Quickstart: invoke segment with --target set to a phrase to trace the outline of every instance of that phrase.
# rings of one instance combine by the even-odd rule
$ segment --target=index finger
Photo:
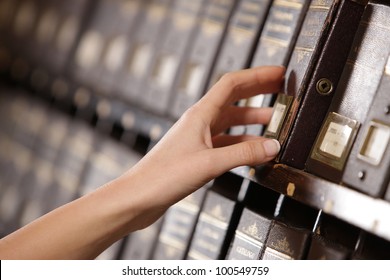
[[[232,72],[224,75],[208,92],[201,100],[207,107],[211,106],[215,108],[223,109],[225,106],[229,106],[239,100],[249,98],[258,94],[267,93],[274,93],[280,90],[285,71],[285,67],[281,66],[263,66],[259,67]]]

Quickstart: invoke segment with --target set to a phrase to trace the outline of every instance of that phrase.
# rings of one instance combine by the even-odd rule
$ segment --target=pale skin
[[[233,137],[222,133],[233,125],[258,124],[268,124],[272,113],[270,108],[250,108],[233,106],[236,101],[263,93],[278,92],[286,69],[275,65],[244,70],[227,74],[220,79],[199,102],[189,109],[154,148],[135,166],[119,177],[90,194],[80,198],[53,211],[0,240],[0,259],[93,259],[113,243],[134,231],[148,226],[160,217],[172,205],[204,185],[205,183],[235,167],[246,165],[253,166],[262,164],[273,159],[280,150],[280,146],[276,141],[257,136],[242,135]]]

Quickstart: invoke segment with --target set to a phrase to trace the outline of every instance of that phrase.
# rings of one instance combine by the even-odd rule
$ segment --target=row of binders
[[[203,95],[226,72],[263,65],[283,65],[287,67],[285,85],[278,95],[262,95],[238,102],[238,106],[275,107],[269,127],[257,125],[231,128],[230,134],[248,133],[278,139],[283,148],[276,161],[382,200],[390,200],[390,148],[390,101],[388,96],[390,67],[390,6],[386,0],[137,0],[0,0],[0,80],[12,85],[1,88],[2,137],[1,142],[1,187],[0,191],[2,236],[48,211],[103,184],[137,162],[183,113]],[[385,241],[326,214],[267,190],[243,177],[228,173],[217,179],[197,194],[174,206],[158,223],[115,244],[106,254],[110,258],[202,259],[273,258],[289,259],[312,258],[389,258],[377,248],[389,246]],[[48,107],[27,95],[45,98],[54,106]],[[94,131],[80,119],[95,125]],[[67,118],[54,108],[67,111]],[[233,194],[219,190],[234,188]],[[256,197],[255,207],[248,198]],[[256,209],[263,203],[266,209]]]
[[[282,151],[277,161],[295,168],[302,169],[334,182],[344,184],[375,197],[384,197],[389,184],[390,151],[387,147],[390,139],[388,87],[390,68],[389,7],[387,1],[345,0],[206,0],[186,1],[182,0],[120,1],[64,1],[1,0],[0,33],[4,39],[0,45],[1,71],[14,80],[26,83],[39,93],[52,99],[60,106],[76,109],[80,115],[88,118],[95,116],[149,137],[158,139],[184,111],[201,97],[207,89],[225,73],[244,68],[265,65],[286,65],[287,69],[285,86],[277,96],[272,120],[266,130],[260,126],[236,127],[231,130],[232,134],[245,133],[277,138],[282,145]],[[258,107],[272,105],[276,99],[265,94],[241,102],[237,105]]]
[[[132,233],[124,239],[117,242],[100,255],[99,259],[270,259],[388,259],[390,250],[389,242],[350,224],[234,174],[226,173],[170,208],[162,218],[146,229]],[[96,128],[74,119],[41,101],[31,97],[31,93],[18,89],[2,87],[0,97],[1,115],[4,120],[1,124],[0,153],[0,222],[1,237],[30,222],[51,210],[90,192],[121,174],[136,163],[147,151],[147,144],[132,147],[102,133]]]

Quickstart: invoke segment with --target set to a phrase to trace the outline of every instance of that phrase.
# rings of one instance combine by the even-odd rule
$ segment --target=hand
[[[149,206],[154,203],[161,212],[176,202],[199,188],[212,179],[233,168],[244,165],[258,165],[271,160],[278,154],[280,147],[278,141],[256,136],[245,135],[233,136],[223,134],[228,128],[235,125],[258,124],[267,124],[271,118],[272,108],[250,108],[233,106],[239,99],[245,99],[261,93],[273,93],[278,91],[285,71],[285,67],[260,67],[227,74],[196,104],[188,110],[163,138],[141,161],[128,175],[132,176],[131,183],[136,178],[144,184],[143,194],[147,196],[145,200]]]
[[[229,136],[222,133],[231,126],[259,123],[267,124],[272,110],[263,108],[239,108],[232,105],[237,101],[261,93],[278,92],[285,69],[281,67],[260,67],[225,75],[198,103],[188,110],[166,135],[138,164],[123,175],[95,191],[55,210],[15,232],[0,240],[0,259],[85,259],[94,258],[110,245],[133,231],[147,226],[160,217],[168,207],[185,197],[219,175],[235,167],[242,165],[257,165],[273,159],[279,151],[280,147],[277,141],[254,136]]]

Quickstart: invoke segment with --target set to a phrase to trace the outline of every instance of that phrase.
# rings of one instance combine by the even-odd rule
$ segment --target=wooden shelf
[[[274,190],[278,192],[310,206],[316,208],[345,221],[362,229],[390,241],[390,203],[382,199],[377,199],[356,191],[347,187],[330,182],[300,170],[295,169],[285,165],[279,164],[270,164],[253,168],[245,166],[234,169],[230,172],[244,177],[260,185]]]

